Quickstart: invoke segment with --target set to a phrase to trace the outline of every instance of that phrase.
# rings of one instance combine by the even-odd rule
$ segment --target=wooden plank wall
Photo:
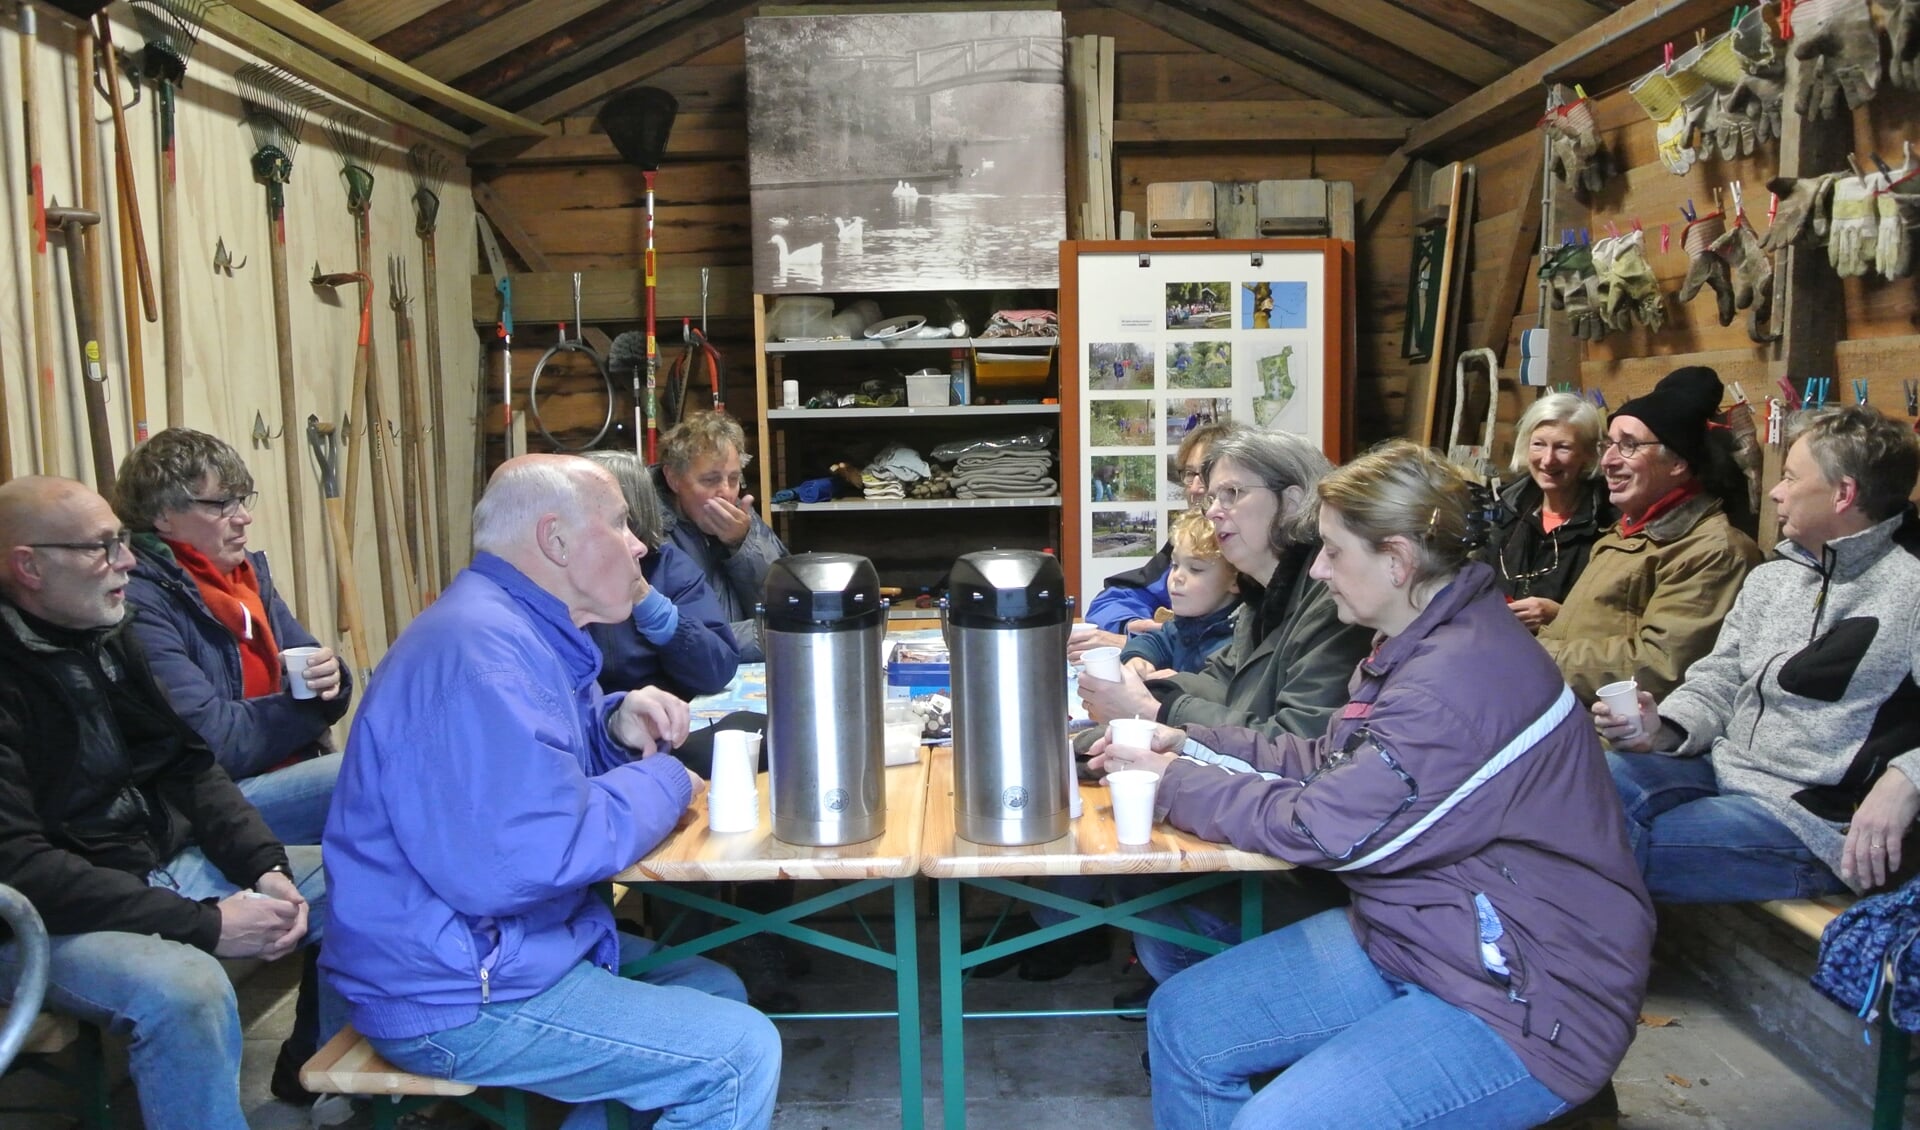
[[[248,163],[255,146],[242,117],[233,77],[236,67],[254,59],[207,34],[195,50],[178,106],[182,275],[186,366],[185,425],[221,435],[242,452],[261,492],[250,544],[269,553],[288,603],[294,603],[288,563],[296,552],[306,560],[317,608],[295,610],[322,640],[336,640],[330,558],[318,483],[303,434],[276,438],[265,451],[250,443],[256,412],[277,432],[279,416],[264,190],[253,180]],[[289,287],[299,415],[338,421],[347,407],[359,317],[358,293],[317,291],[306,282],[317,261],[323,271],[352,271],[355,239],[337,162],[319,122],[308,122],[287,193]],[[53,278],[59,328],[58,385],[68,396],[59,452],[49,467],[38,466],[25,341],[30,339],[29,263],[23,233],[25,179],[19,121],[19,42],[11,20],[0,32],[0,104],[6,108],[0,235],[0,357],[10,408],[6,418],[19,475],[42,470],[92,481],[65,270],[56,264]],[[468,279],[478,268],[464,159],[455,155],[439,218],[439,296],[446,394],[434,420],[446,436],[453,556],[464,565],[469,540],[478,349],[471,325]],[[420,138],[383,124],[376,157],[373,250],[378,278],[374,330],[390,413],[398,406],[396,347],[385,272],[387,254],[406,256],[413,294],[414,329],[424,365],[421,264],[405,150]],[[37,90],[47,193],[64,204],[75,203],[78,176],[72,24],[41,5]],[[102,261],[112,266],[100,321],[115,458],[125,458],[132,432],[111,194],[112,124],[101,126],[99,160],[108,213]],[[150,253],[158,263],[153,94],[127,114]],[[359,587],[373,630],[366,634],[374,658],[383,651],[371,498],[363,472],[355,538]],[[143,323],[148,420],[156,431],[166,423],[161,326]],[[305,529],[289,528],[283,442],[301,445]],[[211,268],[217,238],[247,264],[228,279]],[[115,25],[116,44],[137,49],[142,37],[129,23]]]
[[[751,254],[745,151],[744,42],[736,37],[647,80],[674,93],[681,105],[656,191],[656,239],[662,269],[750,264]],[[640,173],[619,163],[585,118],[568,122],[569,138],[546,143],[514,166],[477,172],[519,218],[555,271],[637,267],[643,232],[643,188]],[[1105,35],[1116,39],[1116,121],[1153,121],[1158,131],[1178,133],[1180,121],[1219,117],[1221,104],[1231,104],[1235,117],[1338,117],[1340,111],[1117,10],[1064,0],[1066,35]],[[1147,183],[1186,180],[1246,181],[1310,178],[1366,182],[1398,142],[1377,139],[1359,142],[1241,142],[1121,145],[1116,152],[1116,206],[1144,217]],[[1360,376],[1357,408],[1362,442],[1390,434],[1404,389],[1397,328],[1381,325],[1404,301],[1410,211],[1402,201],[1361,242],[1359,261]],[[713,334],[725,357],[729,407],[738,417],[751,418],[756,409],[750,325],[743,319],[716,322]],[[578,416],[554,417],[562,425],[597,426],[604,402],[596,379],[580,387],[555,383],[555,394],[577,402]],[[551,328],[527,327],[515,356],[516,373],[524,374],[553,337]],[[675,305],[661,309],[661,347],[669,357],[677,350],[679,316],[698,312]],[[636,327],[621,323],[602,325],[609,334]],[[631,416],[623,397],[619,415]]]

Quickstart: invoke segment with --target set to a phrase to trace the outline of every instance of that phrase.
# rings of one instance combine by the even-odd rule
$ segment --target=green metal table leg
[[[101,1029],[82,1023],[79,1028],[79,1036],[75,1046],[75,1056],[77,1081],[82,1101],[83,1125],[93,1130],[110,1130],[113,1120],[110,1106],[111,1086],[107,1073]]]
[[[938,923],[940,962],[941,1026],[943,1122],[945,1130],[964,1130],[966,1114],[960,923],[961,915],[961,881],[941,878],[938,882]]]
[[[1904,1106],[1908,1084],[1910,1040],[1908,1034],[1894,1025],[1889,1007],[1882,1011],[1880,1030],[1880,1046],[1872,1124],[1873,1130],[1901,1130],[1904,1124]]]
[[[904,1130],[920,1130],[924,1119],[920,1013],[920,988],[917,958],[917,939],[914,879],[904,878],[893,882],[897,1001],[901,1089],[901,1123]]]
[[[1263,921],[1263,876],[1258,873],[1243,873],[1240,880],[1241,894],[1241,941],[1248,941],[1258,937],[1264,932]]]

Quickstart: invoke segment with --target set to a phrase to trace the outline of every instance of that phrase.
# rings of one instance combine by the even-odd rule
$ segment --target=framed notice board
[[[1061,243],[1061,385],[1078,385],[1078,404],[1062,418],[1061,479],[1069,560],[1077,566],[1080,608],[1104,587],[1107,576],[1142,565],[1165,541],[1186,500],[1173,459],[1181,441],[1190,429],[1218,419],[1313,437],[1335,463],[1351,455],[1354,340],[1352,313],[1352,244],[1326,239],[1236,241],[1203,239]]]

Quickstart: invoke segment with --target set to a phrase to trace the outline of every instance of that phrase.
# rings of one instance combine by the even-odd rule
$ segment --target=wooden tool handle
[[[115,129],[116,175],[119,207],[128,218],[125,222],[130,230],[143,314],[147,322],[155,322],[159,319],[154,286],[145,244],[143,223],[138,205],[135,175],[121,94],[120,74],[111,36],[111,22],[103,11],[96,18],[99,53],[107,76],[109,97]]]
[[[364,679],[370,670],[365,640],[365,622],[357,587],[351,543],[348,537],[342,503],[339,497],[330,497],[324,501],[333,547],[336,573],[341,594],[342,606],[338,619],[342,630],[347,636],[355,671]],[[364,696],[364,684],[359,691]]]

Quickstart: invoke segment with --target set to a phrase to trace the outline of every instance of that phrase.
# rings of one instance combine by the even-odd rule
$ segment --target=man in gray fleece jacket
[[[1684,683],[1658,705],[1642,691],[1639,719],[1617,717],[1601,702],[1592,709],[1616,752],[1608,755],[1638,861],[1655,902],[1722,902],[1801,897],[1882,887],[1915,857],[1920,840],[1905,844],[1920,810],[1920,605],[1920,519],[1909,499],[1920,473],[1920,443],[1904,424],[1863,405],[1817,413],[1804,420],[1773,493],[1784,537],[1776,558],[1750,573],[1709,655],[1693,664]]]

